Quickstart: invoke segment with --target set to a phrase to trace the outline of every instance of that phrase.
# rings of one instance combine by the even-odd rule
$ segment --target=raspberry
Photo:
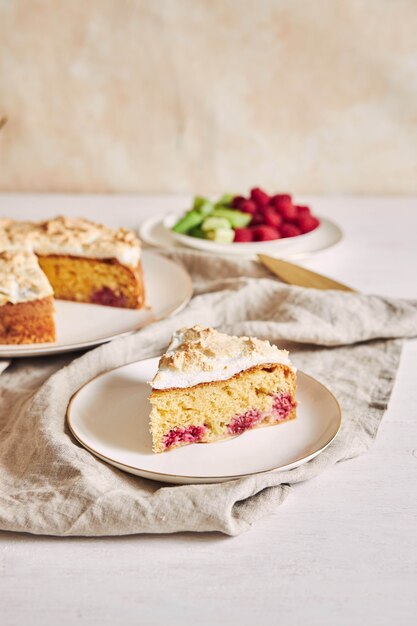
[[[281,216],[275,211],[270,207],[268,207],[263,211],[264,223],[267,225],[272,226],[277,228],[278,227],[282,224],[283,220]]]
[[[284,419],[289,415],[296,405],[292,397],[288,394],[278,394],[273,397],[273,404],[272,408],[275,415],[278,421]]]
[[[251,428],[257,424],[262,418],[262,414],[260,410],[256,409],[249,409],[246,413],[239,415],[235,416],[232,420],[228,425],[228,430],[230,434],[238,435]]]
[[[98,290],[94,291],[91,295],[91,302],[98,304],[109,306],[120,307],[126,306],[125,302],[126,298],[125,295],[116,293],[109,287],[105,286]]]
[[[307,215],[303,215],[297,219],[297,224],[303,234],[311,231],[318,227],[320,223],[318,219],[310,215],[306,214]]]
[[[278,203],[282,201],[287,202],[292,202],[292,198],[291,195],[287,194],[275,194],[275,195],[271,197],[271,204],[275,204],[276,201]]]
[[[293,237],[297,236],[301,234],[301,230],[296,225],[289,223],[285,223],[281,228],[281,233],[283,238]]]
[[[207,426],[197,426],[191,425],[184,428],[171,429],[164,437],[163,440],[166,449],[178,444],[185,443],[191,443],[202,440],[201,439],[207,430]]]
[[[291,222],[296,220],[298,215],[296,207],[290,203],[287,204],[282,206],[279,210],[279,212],[282,217],[285,221],[287,221]]]
[[[258,212],[254,214],[251,221],[251,225],[255,226],[256,225],[260,225],[264,224],[264,217],[262,213]]]
[[[263,215],[268,212],[272,210],[272,211],[276,212],[274,206],[273,208],[270,204],[266,204],[261,206],[259,205],[257,209],[259,213],[260,212]]]
[[[253,241],[253,231],[249,228],[236,228],[235,231],[234,241],[237,242],[249,242]]]
[[[257,207],[255,203],[253,201],[244,199],[244,200],[240,205],[239,210],[250,214],[253,215],[257,212]]]
[[[275,227],[265,225],[261,225],[254,228],[252,228],[254,239],[256,241],[266,241],[280,239],[281,235],[279,231]]]
[[[246,201],[246,200],[247,199],[242,196],[235,196],[232,200],[231,205],[233,208],[240,209],[242,204]]]
[[[308,206],[304,206],[298,205],[296,207],[298,214],[299,218],[302,215],[310,215],[310,209]]]
[[[265,193],[262,189],[258,188],[253,188],[250,194],[251,198],[255,203],[258,207],[264,206],[270,203],[270,199],[269,195]]]
[[[291,206],[292,206],[292,201],[290,196],[286,194],[279,194],[274,196],[271,200],[271,204],[273,205],[276,210],[280,212],[282,207]]]

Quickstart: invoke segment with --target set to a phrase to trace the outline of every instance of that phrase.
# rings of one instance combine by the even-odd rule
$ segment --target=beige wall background
[[[256,183],[272,190],[287,189],[299,193],[417,193],[417,0],[0,0],[0,115],[8,118],[0,133],[0,190],[214,192],[225,190],[243,190]]]

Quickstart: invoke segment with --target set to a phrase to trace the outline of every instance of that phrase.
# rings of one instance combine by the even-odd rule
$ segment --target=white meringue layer
[[[218,347],[220,338],[224,337],[224,345],[227,349],[227,355],[221,349],[217,355],[207,356],[204,352],[204,346],[201,350],[197,345],[198,337],[194,341],[189,338],[190,331],[200,328],[195,326],[195,329],[181,329],[174,334],[166,353],[161,360],[158,372],[151,384],[154,389],[187,388],[203,383],[226,380],[239,373],[252,367],[264,364],[283,364],[295,371],[286,350],[282,350],[268,342],[245,337],[234,337],[213,331]],[[186,346],[190,355],[195,354],[195,368],[192,365],[192,355],[190,359],[192,366],[179,367],[164,363]],[[256,342],[250,351],[246,347],[248,341]]]

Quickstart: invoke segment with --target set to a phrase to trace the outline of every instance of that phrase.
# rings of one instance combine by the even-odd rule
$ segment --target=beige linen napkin
[[[326,292],[282,285],[257,264],[248,261],[217,259],[190,252],[170,252],[171,257],[186,266],[194,278],[197,293],[187,308],[172,318],[157,323],[135,334],[101,346],[84,354],[17,360],[0,376],[0,529],[42,534],[95,536],[186,531],[219,531],[232,535],[240,534],[259,518],[276,510],[291,489],[290,485],[311,478],[335,463],[365,452],[375,436],[390,395],[399,361],[403,338],[417,335],[417,303],[345,292]],[[73,393],[83,384],[101,372],[163,351],[174,329],[197,323],[219,327],[223,331],[267,338],[279,345],[291,341],[293,362],[328,386],[340,400],[344,416],[342,429],[338,437],[323,453],[307,464],[286,472],[261,474],[221,484],[178,486],[164,485],[126,474],[100,461],[74,441],[65,423],[66,408]]]

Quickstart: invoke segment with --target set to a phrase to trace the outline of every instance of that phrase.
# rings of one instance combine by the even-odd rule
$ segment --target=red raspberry
[[[264,217],[262,213],[258,212],[254,214],[252,218],[251,223],[252,226],[265,224],[264,223]]]
[[[237,242],[249,242],[253,241],[253,231],[249,228],[236,228],[235,231],[234,241]]]
[[[276,209],[270,204],[266,204],[262,206],[258,206],[258,212],[262,213],[263,215],[268,212],[272,211],[276,213]]]
[[[291,196],[290,196],[286,194],[278,194],[280,195],[276,195],[271,199],[271,203],[277,211],[281,212],[281,208],[288,206],[292,206]]]
[[[300,228],[293,224],[289,223],[285,223],[281,228],[281,233],[283,238],[293,237],[297,236],[301,234],[301,232]]]
[[[292,198],[291,195],[287,194],[275,194],[275,195],[271,197],[271,204],[275,204],[276,201],[278,203],[282,201],[287,202],[292,202]]]
[[[298,205],[296,207],[298,213],[298,217],[300,217],[302,215],[310,215],[310,209],[308,206],[304,206]]]
[[[270,198],[268,194],[261,189],[259,188],[253,188],[250,194],[251,198],[255,203],[258,207],[264,206],[270,203]]]
[[[241,206],[246,200],[247,199],[242,196],[235,196],[232,200],[231,205],[233,208],[240,209]]]
[[[255,241],[266,241],[280,239],[281,235],[279,231],[275,228],[271,226],[261,225],[263,226],[258,226],[252,229]]]
[[[311,231],[318,227],[320,223],[318,219],[310,215],[306,214],[298,218],[297,223],[300,229],[303,234]]]
[[[257,212],[257,207],[255,203],[253,201],[244,199],[244,200],[239,207],[239,210],[250,214],[253,215]]]
[[[282,206],[279,210],[279,212],[282,217],[285,221],[292,222],[296,220],[298,216],[297,209],[295,206],[290,203],[287,204]]]
[[[269,226],[278,227],[282,224],[283,220],[281,216],[275,210],[270,207],[268,207],[263,210],[264,223]]]

